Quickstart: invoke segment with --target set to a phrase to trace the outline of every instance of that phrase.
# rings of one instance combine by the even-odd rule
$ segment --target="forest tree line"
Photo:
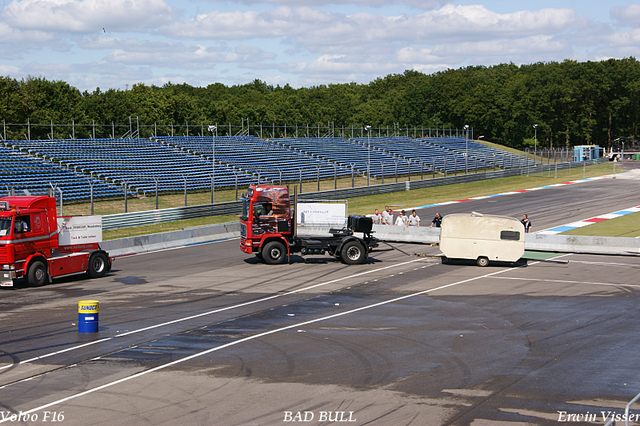
[[[566,147],[584,144],[595,144],[607,147],[617,138],[636,138],[640,111],[640,64],[634,57],[593,62],[564,61],[521,65],[472,66],[427,74],[411,70],[378,78],[367,84],[333,84],[298,88],[273,86],[257,79],[250,83],[228,87],[218,82],[204,87],[168,83],[162,86],[135,84],[128,90],[113,89],[82,92],[63,81],[49,81],[41,77],[31,77],[20,80],[0,76],[0,116],[5,126],[0,131],[9,139],[22,139],[26,136],[25,123],[31,123],[29,138],[44,139],[52,136],[48,126],[73,123],[84,130],[78,137],[90,137],[88,124],[99,124],[97,138],[112,135],[112,123],[128,126],[132,117],[145,125],[189,125],[199,128],[201,123],[239,126],[246,120],[254,126],[328,126],[343,127],[370,125],[374,128],[462,128],[465,124],[472,127],[476,138],[481,135],[487,140],[514,147],[533,144],[534,132],[540,147]],[[52,129],[56,138],[65,138],[72,132],[56,128]]]

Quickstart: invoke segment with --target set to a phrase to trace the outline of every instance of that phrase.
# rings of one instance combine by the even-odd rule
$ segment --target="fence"
[[[94,120],[90,122],[52,123],[31,123],[29,119],[24,123],[7,123],[3,118],[3,127],[0,136],[3,140],[33,140],[119,138],[145,138],[161,136],[208,136],[212,133],[207,129],[211,125],[215,125],[219,136],[253,135],[262,138],[303,137],[337,137],[350,138],[370,136],[386,137],[403,136],[416,138],[431,137],[462,137],[466,135],[473,140],[473,128],[466,129],[462,128],[402,125],[397,124],[375,127],[358,124],[335,126],[334,122],[318,124],[300,124],[250,123],[249,119],[242,118],[240,125],[229,123],[159,123],[145,124],[140,122],[139,118],[130,116],[128,123],[96,124]]]
[[[432,179],[418,180],[353,188],[349,188],[300,194],[300,201],[311,199],[323,200],[338,199],[345,199],[364,196],[374,195],[432,187],[463,183],[521,175],[575,168],[585,169],[587,162],[568,162],[546,165],[526,166],[510,169],[443,177]],[[103,216],[103,230],[110,230],[122,228],[163,223],[172,221],[220,215],[235,215],[241,213],[242,206],[240,201],[209,204],[197,206],[173,208],[140,212],[109,215]],[[597,164],[598,160],[592,163]]]

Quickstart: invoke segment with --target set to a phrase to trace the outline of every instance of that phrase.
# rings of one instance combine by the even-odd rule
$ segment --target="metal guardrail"
[[[300,201],[311,199],[323,200],[338,199],[343,199],[382,194],[455,184],[464,183],[529,174],[544,172],[551,172],[563,169],[584,167],[585,162],[570,162],[566,163],[518,167],[504,170],[490,171],[468,174],[449,175],[445,177],[421,180],[406,181],[396,183],[332,190],[299,194]],[[157,224],[167,222],[211,216],[236,215],[241,213],[242,206],[240,201],[229,202],[155,210],[107,215],[103,216],[103,230],[111,230],[129,227]]]
[[[103,226],[103,230],[112,230],[122,228],[157,224],[167,222],[212,216],[233,215],[241,213],[242,204],[237,200],[232,202],[219,203],[164,209],[108,215],[102,216]]]

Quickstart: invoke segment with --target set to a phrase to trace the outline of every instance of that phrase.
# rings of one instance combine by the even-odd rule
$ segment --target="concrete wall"
[[[525,234],[525,249],[532,251],[544,251],[568,253],[618,254],[640,254],[640,239],[636,238],[608,237],[587,236],[559,235]]]
[[[215,241],[232,238],[236,238],[240,236],[240,223],[239,222],[233,222],[189,228],[177,231],[110,240],[102,242],[100,246],[112,256],[120,256],[159,250]]]

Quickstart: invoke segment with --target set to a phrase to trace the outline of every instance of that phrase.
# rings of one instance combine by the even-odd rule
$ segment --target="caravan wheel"
[[[477,260],[477,265],[481,267],[485,267],[488,266],[489,262],[489,259],[486,257],[478,257]]]

